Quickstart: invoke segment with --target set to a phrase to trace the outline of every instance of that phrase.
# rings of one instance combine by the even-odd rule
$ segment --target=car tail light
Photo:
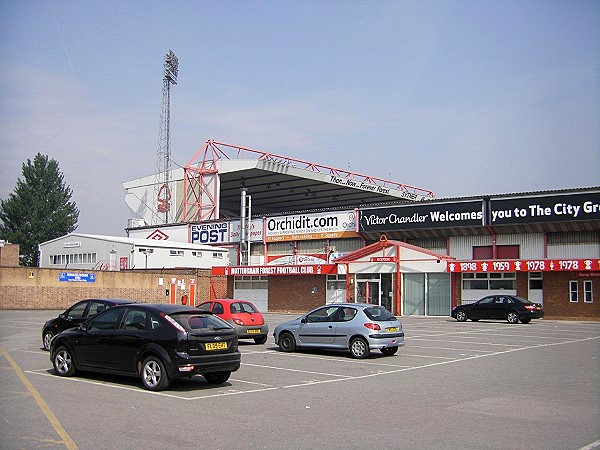
[[[536,310],[536,306],[534,305],[524,305],[525,309],[532,311]]]
[[[378,331],[381,330],[381,326],[375,323],[366,323],[365,322],[364,327],[374,330]]]
[[[243,321],[237,318],[233,318],[233,322],[236,324],[241,326],[244,325]]]
[[[171,325],[179,331],[183,333],[186,333],[186,330],[177,322],[172,318],[164,313],[161,312],[160,315],[166,319]]]

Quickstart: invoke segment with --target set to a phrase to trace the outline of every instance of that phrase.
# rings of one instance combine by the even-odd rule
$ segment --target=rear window
[[[230,306],[230,312],[235,314],[236,313],[256,313],[258,312],[254,306],[252,304],[244,302],[237,302],[235,303],[231,303]]]
[[[386,309],[382,307],[373,307],[371,308],[364,308],[364,312],[370,320],[377,321],[385,321],[396,320],[396,317],[393,315]]]
[[[176,321],[187,331],[210,331],[228,329],[232,328],[228,323],[211,314],[173,314],[169,316]]]

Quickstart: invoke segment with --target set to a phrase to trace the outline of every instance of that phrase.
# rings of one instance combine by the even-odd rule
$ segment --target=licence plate
[[[205,348],[208,352],[208,350],[212,350],[227,349],[227,343],[225,342],[215,342],[213,343],[205,343]]]
[[[247,332],[249,334],[258,334],[260,333],[260,329],[248,329]]]
[[[386,331],[391,332],[395,332],[399,331],[399,327],[388,327],[387,326]]]

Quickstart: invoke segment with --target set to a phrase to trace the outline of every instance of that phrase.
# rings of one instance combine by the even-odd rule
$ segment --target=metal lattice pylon
[[[163,85],[163,93],[161,113],[161,119],[159,135],[159,144],[157,154],[157,161],[154,196],[155,202],[155,207],[152,212],[152,224],[169,223],[172,208],[171,199],[172,195],[171,178],[170,130],[170,89],[172,84],[177,84],[178,64],[178,59],[171,50],[165,55]]]

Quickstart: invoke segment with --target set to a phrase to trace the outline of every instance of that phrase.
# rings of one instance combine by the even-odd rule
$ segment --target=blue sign
[[[81,273],[63,272],[59,272],[59,281],[64,282],[92,282],[92,283],[96,281],[96,273]]]

